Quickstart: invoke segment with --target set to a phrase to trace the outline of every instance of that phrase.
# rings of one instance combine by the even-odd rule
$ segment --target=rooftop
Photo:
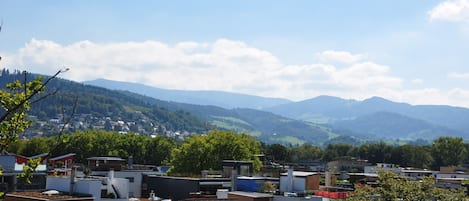
[[[114,161],[124,161],[124,159],[117,157],[89,157],[91,158],[87,158],[87,160],[99,160]]]
[[[69,157],[77,155],[74,153],[70,153],[68,154],[67,154],[59,156],[52,158],[49,159],[51,160],[58,160]]]
[[[235,192],[229,192],[229,194],[242,196],[254,198],[269,198],[274,196],[270,194],[269,194],[253,192],[233,191]]]
[[[66,194],[51,195],[43,194],[40,192],[13,192],[5,195],[6,199],[7,197],[11,197],[24,198],[30,200],[61,200],[65,201],[70,200],[94,200],[94,198],[90,196],[64,195]]]
[[[311,172],[299,171],[293,171],[293,176],[302,177],[304,177],[313,175],[317,175],[319,173],[315,172]],[[281,173],[281,176],[286,176],[289,174],[287,173]]]

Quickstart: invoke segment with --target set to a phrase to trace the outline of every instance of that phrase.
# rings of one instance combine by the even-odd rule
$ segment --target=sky
[[[30,72],[51,75],[63,68],[70,68],[61,77],[79,82],[101,78],[120,81],[133,82],[166,89],[227,91],[269,97],[278,97],[298,101],[325,95],[361,100],[376,96],[399,102],[414,104],[448,105],[469,107],[469,0],[369,0],[343,1],[334,0],[322,1],[300,0],[288,1],[240,0],[234,1],[201,0],[197,1],[179,0],[172,1],[74,0],[0,0],[0,18],[2,25],[0,36],[0,68],[25,70]]]

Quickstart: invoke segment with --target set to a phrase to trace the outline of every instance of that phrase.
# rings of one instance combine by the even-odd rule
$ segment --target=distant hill
[[[461,133],[455,130],[434,124],[421,120],[412,118],[395,113],[387,112],[377,112],[360,116],[352,120],[344,120],[338,121],[333,124],[336,129],[341,129],[351,131],[347,133],[360,133],[362,137],[373,136],[382,139],[395,139],[397,138],[410,140],[421,139],[433,139],[442,136],[461,136]]]
[[[94,80],[83,82],[84,84],[102,87],[109,89],[127,91],[137,93],[162,100],[185,103],[197,105],[211,105],[221,107],[228,109],[237,108],[243,108],[260,109],[270,107],[281,104],[289,103],[290,101],[286,99],[276,98],[268,98],[243,94],[218,91],[199,91],[177,90],[162,89],[160,88],[152,87],[136,83],[122,82],[103,79]]]
[[[181,110],[186,111],[209,122],[212,125],[225,129],[248,133],[268,143],[301,144],[306,142],[319,145],[338,135],[334,134],[329,128],[314,123],[291,119],[274,114],[270,112],[244,108],[226,109],[220,107],[207,105],[203,106],[184,103],[168,102],[155,99],[149,97],[128,92],[121,92],[126,93],[157,106],[167,108],[170,110]]]
[[[289,103],[268,108],[266,110],[286,117],[318,123],[328,124],[337,129],[348,131],[355,134],[359,133],[365,136],[372,134],[379,136],[384,135],[389,138],[420,138],[431,139],[437,136],[446,135],[460,136],[469,137],[469,109],[460,107],[445,106],[437,105],[412,105],[405,103],[398,103],[378,97],[374,97],[363,101],[349,100],[328,96],[320,96],[315,98],[293,103]],[[409,128],[414,126],[414,130]]]
[[[66,128],[68,132],[89,129],[102,129],[123,132],[135,132],[149,135],[162,134],[178,138],[183,138],[194,133],[203,133],[212,129],[224,129],[248,133],[268,143],[296,144],[309,143],[320,145],[344,142],[354,144],[359,144],[367,141],[386,140],[421,140],[428,141],[440,136],[459,136],[469,139],[469,108],[438,105],[412,105],[405,103],[398,103],[378,97],[375,97],[361,101],[346,99],[330,96],[322,96],[298,102],[292,102],[285,99],[268,98],[232,93],[212,91],[183,91],[159,89],[138,84],[99,80],[84,84],[62,79],[55,79],[47,87],[47,91],[58,89],[58,93],[32,105],[31,120],[36,123],[25,133],[26,137],[46,135],[54,135],[63,125],[63,116],[71,113],[74,97],[78,98],[75,117]],[[4,87],[7,83],[25,78],[17,71],[10,73],[3,69],[0,75],[0,87]],[[91,85],[93,83],[97,85],[109,85],[113,90]],[[157,99],[152,96],[160,96],[168,100]],[[35,75],[30,74],[27,79],[32,80]]]
[[[319,145],[336,136],[328,128],[307,122],[283,117],[269,112],[251,109],[227,109],[217,106],[180,103],[161,100],[127,91],[112,90],[61,79],[55,79],[46,87],[47,91],[58,89],[58,93],[34,104],[30,113],[34,118],[35,123],[28,132],[27,136],[54,135],[61,126],[63,111],[66,116],[71,114],[74,97],[78,98],[76,114],[67,129],[68,133],[78,130],[94,129],[115,130],[121,132],[130,131],[145,134],[163,134],[174,137],[178,137],[195,133],[201,134],[211,129],[225,129],[248,133],[268,143],[299,144],[307,142]],[[0,88],[13,80],[22,79],[22,75],[15,73],[2,73],[0,81]],[[32,80],[35,75],[29,75],[27,80]]]

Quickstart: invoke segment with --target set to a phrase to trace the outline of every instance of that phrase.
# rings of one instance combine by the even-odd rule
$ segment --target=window
[[[134,181],[134,177],[124,177],[129,180],[129,183],[133,183]]]

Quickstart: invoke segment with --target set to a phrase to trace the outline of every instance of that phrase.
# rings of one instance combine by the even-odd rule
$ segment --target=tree
[[[239,134],[228,131],[211,131],[206,135],[189,137],[180,147],[173,149],[171,156],[171,171],[175,173],[190,174],[200,174],[201,170],[217,169],[221,169],[223,160],[235,160],[252,161],[255,170],[259,170],[261,165],[260,160],[254,155],[260,153],[260,142],[245,134]]]
[[[280,144],[271,144],[273,145],[268,145],[266,149],[266,156],[270,159],[274,161],[280,162],[284,162],[289,159],[288,151],[286,147]]]
[[[398,164],[403,167],[429,168],[430,168],[433,162],[433,158],[431,154],[430,147],[428,146],[406,145],[401,145],[403,146],[396,147],[393,149],[391,162],[395,164]]]
[[[352,150],[353,146],[349,144],[340,143],[338,144],[329,144],[326,148],[323,155],[322,159],[325,161],[331,161],[341,157],[349,156],[349,152]]]
[[[467,151],[463,139],[459,137],[441,137],[433,141],[431,148],[431,152],[434,159],[434,169],[442,166],[457,166],[461,164],[465,158]]]
[[[176,144],[174,140],[170,138],[158,135],[157,137],[151,138],[147,144],[145,157],[146,163],[160,165],[169,163],[172,149],[176,148]]]
[[[355,148],[350,152],[354,152],[353,153],[352,155],[359,158],[368,160],[368,162],[372,163],[387,162],[391,162],[392,160],[393,146],[385,144],[384,142],[379,142],[381,143],[371,144],[365,144]]]
[[[426,177],[419,181],[414,181],[390,171],[378,171],[378,187],[373,188],[367,185],[355,185],[355,191],[348,194],[347,199],[351,201],[374,200],[384,201],[393,200],[415,201],[416,200],[430,200],[449,201],[464,200],[465,195],[463,189],[449,190],[435,187],[435,179],[432,177]]]
[[[31,156],[39,154],[46,153],[50,152],[50,149],[53,145],[53,139],[49,138],[33,138],[26,141],[26,146],[20,153],[16,152],[19,154],[26,156]]]
[[[60,70],[55,74],[47,79],[43,83],[43,76],[39,76],[31,81],[27,82],[27,73],[23,71],[24,77],[23,81],[16,80],[11,83],[7,84],[5,89],[0,89],[0,151],[5,151],[12,142],[16,141],[20,132],[24,132],[26,128],[30,126],[31,122],[26,119],[31,103],[37,102],[51,94],[47,94],[38,98],[37,95],[44,92],[46,85],[64,71]]]
[[[296,162],[308,160],[313,160],[321,158],[322,154],[323,156],[323,151],[318,147],[307,143],[300,146],[290,148],[290,154],[291,160],[292,162]]]

